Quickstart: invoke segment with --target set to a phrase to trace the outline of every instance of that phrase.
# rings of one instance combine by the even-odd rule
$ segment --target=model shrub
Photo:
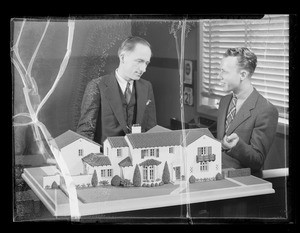
[[[151,187],[154,187],[154,183],[151,183]]]
[[[111,185],[114,186],[120,186],[121,182],[121,180],[122,180],[120,176],[116,175],[112,178],[111,183]]]
[[[196,181],[196,177],[195,179],[194,175],[191,175],[189,179],[189,183],[195,183]]]
[[[91,183],[93,187],[96,187],[98,183],[98,177],[95,169],[92,177],[91,182]]]
[[[55,182],[57,181],[54,181],[51,186],[51,189],[58,189],[59,188],[57,183]]]
[[[105,186],[109,184],[108,180],[104,180],[99,182],[100,185],[104,185]]]
[[[163,171],[162,180],[164,183],[164,184],[168,184],[170,181],[170,174],[167,162],[166,160]]]
[[[164,182],[162,180],[159,184],[159,186],[165,185],[164,184]]]
[[[141,175],[140,170],[138,166],[139,165],[136,165],[133,176],[133,185],[137,187],[140,187],[141,185]]]
[[[131,184],[130,180],[126,179],[121,179],[120,185],[124,187],[127,187],[131,185]]]
[[[216,178],[216,180],[220,180],[224,179],[223,175],[221,173],[217,173]]]

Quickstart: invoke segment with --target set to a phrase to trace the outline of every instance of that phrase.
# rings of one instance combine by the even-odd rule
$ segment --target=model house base
[[[171,183],[160,186],[148,187],[117,187],[109,185],[100,185],[94,188],[93,186],[76,189],[77,201],[80,216],[84,216],[129,211],[178,205],[228,199],[274,193],[271,183],[256,177],[250,175],[229,178],[229,177],[219,180],[204,182],[199,182],[191,183],[184,181],[172,184]],[[54,216],[58,217],[63,216],[72,216],[68,194],[63,186],[54,189],[50,188],[49,189],[43,188],[43,176],[54,176],[58,171],[55,166],[45,166],[47,167],[25,168],[22,177],[50,212]]]

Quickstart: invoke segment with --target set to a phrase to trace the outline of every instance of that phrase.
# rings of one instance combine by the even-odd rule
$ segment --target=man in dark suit
[[[142,132],[150,129],[156,125],[156,110],[152,86],[150,82],[140,78],[145,71],[150,61],[151,55],[151,51],[150,44],[145,40],[139,37],[129,37],[123,42],[118,51],[119,60],[120,60],[118,68],[111,74],[100,77],[89,82],[84,93],[81,109],[81,116],[78,123],[77,132],[101,144],[107,137],[116,136],[122,136],[131,132],[132,124],[140,124]]]
[[[219,76],[221,84],[225,91],[231,91],[232,93],[223,97],[220,102],[218,113],[217,138],[221,140],[223,149],[222,158],[223,168],[251,168],[251,172],[259,174],[263,168],[264,162],[274,139],[276,134],[278,119],[278,112],[275,106],[262,96],[251,84],[251,77],[255,70],[257,62],[257,58],[255,54],[247,48],[233,48],[226,51],[221,63],[221,70]]]

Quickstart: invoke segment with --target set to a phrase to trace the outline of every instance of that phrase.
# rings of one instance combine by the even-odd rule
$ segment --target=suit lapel
[[[229,127],[228,132],[227,130],[227,135],[229,135],[241,124],[252,115],[250,111],[255,107],[258,97],[258,93],[256,89],[254,89],[252,93],[250,95],[245,101],[237,113]]]
[[[141,125],[142,123],[142,121],[145,110],[147,98],[147,86],[145,85],[140,81],[135,81],[136,86],[137,102],[137,114],[136,123]]]
[[[106,86],[105,91],[105,95],[113,111],[115,116],[122,127],[125,133],[128,132],[127,126],[124,115],[123,110],[122,102],[120,97],[119,94],[119,89],[117,81],[115,76],[112,73],[112,75],[108,77],[105,81]]]

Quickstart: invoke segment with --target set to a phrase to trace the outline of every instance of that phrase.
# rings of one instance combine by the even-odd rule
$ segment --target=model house
[[[142,183],[149,183],[158,182],[162,180],[164,166],[167,166],[170,174],[170,181],[174,182],[186,179],[193,175],[196,179],[211,180],[215,180],[217,173],[222,173],[221,166],[221,143],[213,137],[210,131],[206,128],[186,129],[185,131],[179,130],[172,131],[157,125],[146,133],[140,133],[140,126],[133,126],[132,134],[128,134],[124,136],[112,137],[108,137],[103,144],[103,155],[100,151],[100,145],[70,130],[66,132],[54,139],[58,148],[53,148],[56,151],[60,150],[64,160],[76,185],[90,186],[92,175],[96,170],[98,182],[105,181],[110,182],[113,176],[117,175],[124,179],[132,181],[134,170],[137,165],[140,170]],[[59,182],[57,174],[52,177],[44,177],[44,186],[50,186],[53,181]]]
[[[213,137],[210,131],[206,128],[189,129],[185,130],[185,141],[183,138],[183,130],[178,130],[174,131],[159,128],[143,133],[138,133],[135,129],[135,133],[129,134],[123,137],[113,137],[107,138],[104,142],[104,155],[109,156],[113,169],[113,175],[118,175],[122,178],[132,180],[134,169],[137,164],[139,166],[142,177],[142,182],[154,182],[162,178],[163,171],[166,161],[169,169],[171,181],[175,182],[184,178],[188,178],[192,175],[198,179],[209,179],[214,180],[217,174],[221,173],[221,143]]]
[[[101,145],[85,137],[70,130],[69,130],[54,139],[57,147],[52,147],[52,150],[58,155],[59,151],[61,151],[61,155],[65,164],[66,164],[75,184],[78,185],[86,184],[90,183],[94,170],[96,170],[98,176],[109,174],[111,168],[110,166],[110,162],[108,157],[103,158],[103,156],[100,152]],[[49,187],[55,181],[58,185],[60,182],[60,176],[55,175],[53,176],[47,176],[43,177],[43,187]]]

